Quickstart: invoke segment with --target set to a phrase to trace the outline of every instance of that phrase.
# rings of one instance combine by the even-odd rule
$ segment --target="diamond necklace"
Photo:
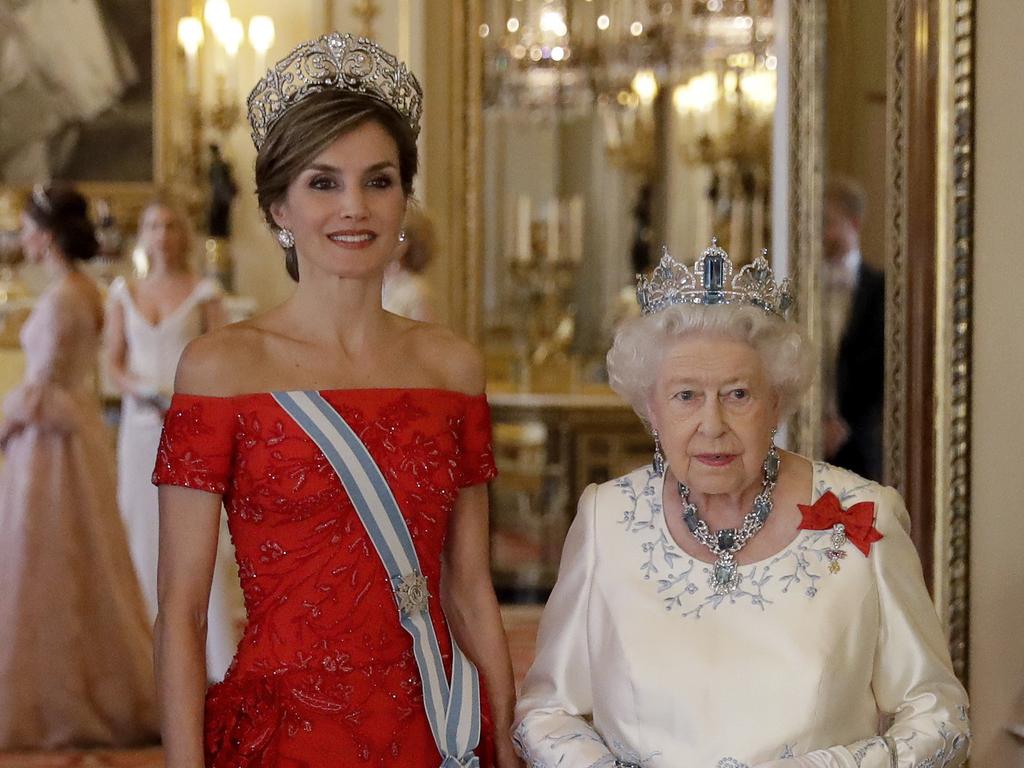
[[[742,577],[734,557],[764,525],[773,509],[773,493],[778,477],[780,462],[778,450],[773,442],[762,465],[763,476],[762,489],[755,498],[751,509],[745,516],[739,528],[724,528],[716,532],[711,531],[707,523],[699,518],[697,508],[689,499],[690,490],[683,482],[677,482],[678,492],[683,505],[682,516],[684,522],[694,538],[717,557],[711,571],[709,583],[717,595],[728,595],[738,588]]]

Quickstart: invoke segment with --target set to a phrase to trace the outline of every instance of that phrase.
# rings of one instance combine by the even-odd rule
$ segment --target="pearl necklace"
[[[711,570],[709,584],[717,595],[727,595],[737,591],[742,578],[734,556],[764,525],[773,510],[773,493],[778,478],[780,463],[778,450],[773,443],[762,465],[763,477],[762,490],[755,498],[751,509],[745,516],[739,529],[725,528],[715,532],[711,531],[707,523],[699,518],[697,508],[689,499],[689,487],[678,481],[678,492],[683,505],[682,516],[684,522],[695,539],[709,549],[717,558]]]

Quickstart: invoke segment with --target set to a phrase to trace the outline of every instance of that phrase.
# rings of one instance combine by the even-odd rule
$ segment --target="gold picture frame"
[[[101,199],[107,202],[114,217],[126,231],[134,230],[138,217],[146,203],[157,191],[169,185],[173,176],[174,134],[173,127],[177,118],[174,107],[182,98],[181,85],[174,76],[177,66],[176,19],[181,15],[178,0],[150,0],[150,21],[152,32],[152,170],[151,179],[144,181],[95,181],[67,179],[93,202]],[[26,187],[0,184],[0,193],[22,199],[29,191]]]

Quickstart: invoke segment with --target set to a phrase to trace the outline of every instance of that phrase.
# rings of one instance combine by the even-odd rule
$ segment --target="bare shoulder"
[[[220,397],[228,397],[250,391],[246,384],[248,378],[247,373],[255,362],[263,358],[264,333],[248,321],[224,326],[194,339],[186,347],[179,361],[175,381],[175,392]]]
[[[101,325],[104,312],[104,297],[98,285],[89,277],[83,274],[73,271],[59,282],[50,294],[51,298],[51,305],[56,313],[68,317],[80,317],[83,311]]]
[[[483,393],[485,384],[484,363],[482,355],[476,346],[444,326],[426,323],[417,323],[415,328],[410,331],[418,359],[434,376],[442,381],[445,388],[471,395]]]

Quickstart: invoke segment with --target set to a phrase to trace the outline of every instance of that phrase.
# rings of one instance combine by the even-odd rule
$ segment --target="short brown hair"
[[[272,127],[257,155],[255,167],[256,192],[259,205],[267,222],[274,231],[278,229],[271,213],[271,206],[283,199],[290,184],[314,158],[339,137],[369,122],[375,122],[385,129],[394,140],[398,149],[401,184],[406,196],[411,195],[415,176],[418,169],[418,151],[412,130],[401,116],[393,108],[370,96],[346,91],[331,89],[309,96],[287,111]],[[293,247],[286,249],[286,267],[293,280],[299,280],[297,258]]]
[[[856,180],[848,176],[837,175],[828,179],[824,193],[824,200],[836,204],[849,219],[862,220],[866,209],[866,196],[863,186]]]

